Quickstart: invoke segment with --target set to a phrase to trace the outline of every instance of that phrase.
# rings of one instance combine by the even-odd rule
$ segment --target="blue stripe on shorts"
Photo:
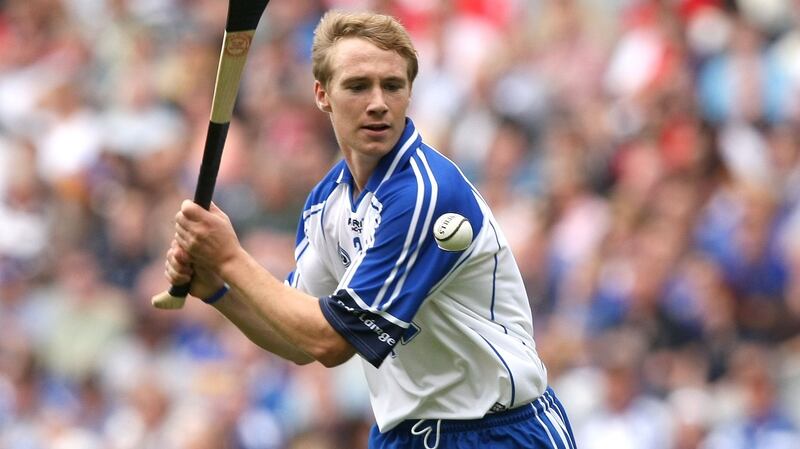
[[[466,420],[407,420],[385,433],[380,433],[375,425],[372,429],[369,440],[369,449],[460,449],[577,449],[571,427],[565,411],[552,389],[548,387],[544,394],[529,404],[499,413],[489,414],[480,419]]]

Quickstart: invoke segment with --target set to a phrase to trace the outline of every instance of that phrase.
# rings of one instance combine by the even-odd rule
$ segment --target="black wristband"
[[[229,287],[227,283],[224,283],[222,287],[209,297],[201,300],[207,304],[213,304],[220,300],[220,299],[226,295],[229,290]]]

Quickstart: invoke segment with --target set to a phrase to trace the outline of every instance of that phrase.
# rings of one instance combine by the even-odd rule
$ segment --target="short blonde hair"
[[[312,71],[314,78],[326,87],[333,74],[333,68],[330,61],[330,50],[340,39],[348,37],[356,37],[365,39],[381,49],[395,51],[407,61],[407,72],[409,84],[413,83],[418,71],[418,63],[417,54],[410,37],[406,30],[398,20],[391,16],[367,12],[352,12],[330,11],[325,13],[315,30],[312,48]]]

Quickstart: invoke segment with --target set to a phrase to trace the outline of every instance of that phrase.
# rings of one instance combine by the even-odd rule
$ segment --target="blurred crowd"
[[[231,216],[244,246],[278,277],[291,271],[295,226],[307,192],[339,156],[327,117],[314,107],[309,60],[312,30],[327,8],[370,9],[396,15],[410,30],[420,54],[421,72],[415,84],[410,114],[428,142],[460,164],[490,204],[514,250],[528,288],[540,354],[548,366],[550,382],[567,407],[581,449],[800,449],[800,0],[273,0],[260,24],[246,68],[214,199]],[[148,298],[166,287],[162,263],[180,201],[192,195],[206,130],[227,5],[225,0],[0,0],[0,449],[362,449],[372,418],[361,370],[356,360],[330,371],[317,364],[298,368],[257,349],[211,308],[192,300],[179,312],[153,310]]]

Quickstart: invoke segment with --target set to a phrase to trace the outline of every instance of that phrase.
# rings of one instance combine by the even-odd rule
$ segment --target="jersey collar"
[[[380,160],[375,170],[369,179],[363,193],[367,191],[375,192],[383,182],[390,178],[395,173],[405,166],[421,142],[421,138],[413,122],[410,118],[406,118],[404,130],[400,138],[391,151]],[[345,183],[352,184],[352,174],[345,163],[336,181],[338,183]]]

